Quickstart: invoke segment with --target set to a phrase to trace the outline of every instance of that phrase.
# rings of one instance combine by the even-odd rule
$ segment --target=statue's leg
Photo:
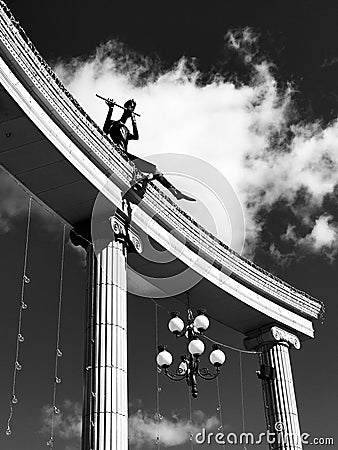
[[[173,194],[175,198],[179,200],[184,199],[190,201],[195,201],[197,200],[184,194],[179,190],[168,180],[164,176],[157,168],[156,171],[153,175],[153,179],[158,181],[167,189]]]
[[[127,154],[133,162],[137,170],[135,170],[131,183],[131,185],[138,185],[143,187],[144,183],[145,183],[153,179],[153,175],[157,170],[155,165],[141,158],[139,158],[131,154]]]
[[[196,201],[195,199],[184,194],[180,191],[168,180],[164,176],[158,169],[155,164],[153,164],[141,158],[139,158],[133,155],[129,154],[129,156],[132,160],[137,168],[142,174],[135,173],[132,181],[132,185],[136,185],[145,188],[148,181],[155,180],[159,181],[164,187],[170,191],[175,198],[179,200],[184,199],[190,201]]]

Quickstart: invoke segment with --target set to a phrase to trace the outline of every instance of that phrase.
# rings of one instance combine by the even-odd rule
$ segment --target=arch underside
[[[1,130],[0,165],[44,206],[57,214],[73,227],[90,219],[94,203],[99,192],[103,193],[115,207],[122,209],[121,191],[128,187],[134,167],[115,149],[110,141],[84,112],[51,72],[31,44],[15,31],[12,21],[0,7],[1,26],[0,53],[0,124]],[[155,186],[151,183],[140,205],[132,204],[132,223],[136,231],[142,234],[143,230],[174,256],[178,257],[183,268],[192,267],[202,278],[191,291],[193,303],[207,307],[210,315],[226,325],[245,334],[272,323],[278,323],[304,337],[313,337],[313,320],[318,319],[323,307],[317,300],[274,277],[238,255],[201,227]],[[151,269],[154,276],[165,276],[165,265]],[[144,284],[143,288],[156,295],[154,286]],[[140,282],[131,271],[130,283]],[[134,267],[141,263],[133,256]],[[170,234],[175,229],[175,238]]]

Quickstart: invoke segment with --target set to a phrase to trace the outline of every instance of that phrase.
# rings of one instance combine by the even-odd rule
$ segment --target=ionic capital
[[[115,215],[109,218],[111,228],[114,234],[114,238],[118,241],[126,241],[128,233],[126,224],[125,220],[117,215]]]
[[[291,345],[296,349],[300,349],[301,345],[299,338],[295,335],[277,326],[273,326],[269,328],[257,331],[257,333],[253,333],[244,339],[244,344],[246,349],[251,350],[259,350],[263,346],[269,344],[272,346],[281,343]]]
[[[283,329],[276,326],[275,326],[271,328],[271,332],[273,336],[276,341],[281,341],[286,342],[290,344],[296,349],[300,349],[301,345],[299,338],[295,335]]]
[[[126,245],[127,248],[135,250],[137,253],[141,253],[143,248],[141,240],[135,230],[131,228],[129,223],[122,217],[117,214],[109,218],[112,231],[113,231],[115,240],[122,242]]]
[[[135,230],[130,229],[128,230],[129,240],[132,245],[133,249],[135,249],[137,253],[142,253],[143,247],[141,239],[135,231]]]

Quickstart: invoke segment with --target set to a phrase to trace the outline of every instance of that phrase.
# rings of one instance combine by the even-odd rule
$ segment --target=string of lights
[[[188,384],[188,392],[189,410],[189,417],[190,427],[192,427],[192,403],[191,401],[190,388]],[[190,428],[189,436],[190,446],[192,450],[193,450],[194,446],[193,439],[193,434],[191,429]],[[187,298],[187,302],[188,310],[190,307],[190,291],[188,290],[186,294]]]
[[[192,428],[192,404],[191,400],[190,389],[188,385],[188,393],[189,411],[189,423],[190,427],[189,436],[190,446],[192,450],[193,450],[194,446]]]
[[[158,365],[155,365],[156,369],[156,413],[155,415],[157,427],[156,425],[156,445],[158,450],[160,450],[161,445],[160,436],[160,429],[159,425],[163,417],[160,413],[160,395],[161,389],[159,385],[159,370],[157,366]],[[157,352],[157,350],[159,343],[158,317],[158,305],[156,304],[154,305],[155,309],[155,348]]]
[[[257,351],[251,351],[245,350],[230,346],[230,345],[219,342],[215,340],[204,334],[204,337],[211,342],[213,342],[213,343],[223,347],[237,352],[241,354],[259,354],[263,352]]]
[[[239,359],[240,377],[240,381],[241,403],[242,423],[242,430],[244,436],[245,430],[245,417],[244,400],[244,396],[243,377],[242,356],[241,352],[239,355]],[[247,450],[245,445],[243,445],[243,449],[246,450]]]
[[[30,283],[30,279],[27,274],[27,267],[28,253],[30,230],[31,219],[32,201],[32,197],[29,197],[28,211],[26,229],[26,235],[24,253],[23,269],[20,300],[19,306],[18,319],[18,329],[16,338],[16,342],[15,359],[13,372],[12,385],[12,393],[9,408],[9,416],[7,422],[6,435],[9,436],[12,434],[11,425],[11,421],[13,417],[14,411],[14,405],[18,404],[18,399],[16,395],[16,384],[17,372],[22,370],[22,366],[19,361],[20,349],[20,344],[24,342],[24,337],[22,333],[22,317],[23,311],[27,309],[28,305],[25,301],[25,288],[26,284]]]
[[[89,245],[93,245],[91,241],[81,234],[75,231],[71,224],[66,221],[56,213],[49,207],[44,203],[35,195],[31,192],[18,180],[9,172],[3,167],[1,167],[1,172],[5,173],[26,195],[41,209],[43,210],[55,219],[57,219],[59,223],[65,226],[74,233],[75,236],[80,238],[84,241]]]
[[[95,365],[95,327],[96,319],[94,313],[96,307],[95,286],[93,280],[95,280],[95,273],[94,250],[93,244],[89,242],[88,253],[89,257],[87,260],[88,264],[87,268],[89,271],[90,275],[87,281],[88,297],[89,295],[88,303],[90,314],[90,362]],[[95,417],[94,415],[96,398],[95,375],[95,371],[91,371],[90,376],[88,382],[91,387],[91,393],[89,403],[90,425],[89,431],[90,441],[90,450],[92,450],[93,435],[95,430]]]
[[[9,172],[3,167],[1,165],[1,174],[2,172],[12,180],[12,182],[16,184],[27,196],[28,197],[32,199],[38,207],[42,209],[51,216],[56,219],[61,223],[66,225],[69,229],[72,229],[72,226],[67,222],[63,219],[49,207],[44,203],[35,195],[30,191],[17,179]]]
[[[219,379],[217,377],[216,379],[217,398],[217,407],[216,409],[218,413],[220,424],[219,428],[218,426],[218,431],[222,433],[224,433],[223,415],[221,399],[219,383]],[[224,450],[226,447],[225,441],[222,446],[223,446]]]
[[[63,229],[61,260],[60,274],[59,291],[58,311],[57,324],[56,344],[55,353],[54,370],[53,393],[53,397],[51,413],[51,429],[50,438],[46,444],[52,448],[54,447],[54,434],[55,416],[61,412],[56,403],[57,390],[57,386],[62,382],[58,369],[59,362],[59,358],[62,357],[62,352],[60,348],[60,342],[61,320],[62,307],[63,287],[64,267],[65,251],[65,247],[66,227],[64,224]]]

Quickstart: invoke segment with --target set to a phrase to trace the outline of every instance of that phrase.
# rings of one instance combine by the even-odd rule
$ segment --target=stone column
[[[297,336],[276,326],[273,326],[267,329],[251,334],[244,340],[245,346],[248,350],[254,350],[259,351],[260,369],[257,373],[262,382],[263,397],[267,427],[268,431],[275,434],[269,441],[270,450],[298,450],[302,449],[299,421],[289,351],[289,347],[300,348],[300,342]]]
[[[127,249],[131,244],[130,234],[123,220],[113,216],[110,221],[112,230],[110,239],[98,244],[102,247],[95,246],[95,255],[91,244],[88,248],[87,253],[88,287],[85,363],[82,450],[128,450],[128,401],[127,368],[127,283],[126,271]],[[133,233],[133,240],[137,239]]]

